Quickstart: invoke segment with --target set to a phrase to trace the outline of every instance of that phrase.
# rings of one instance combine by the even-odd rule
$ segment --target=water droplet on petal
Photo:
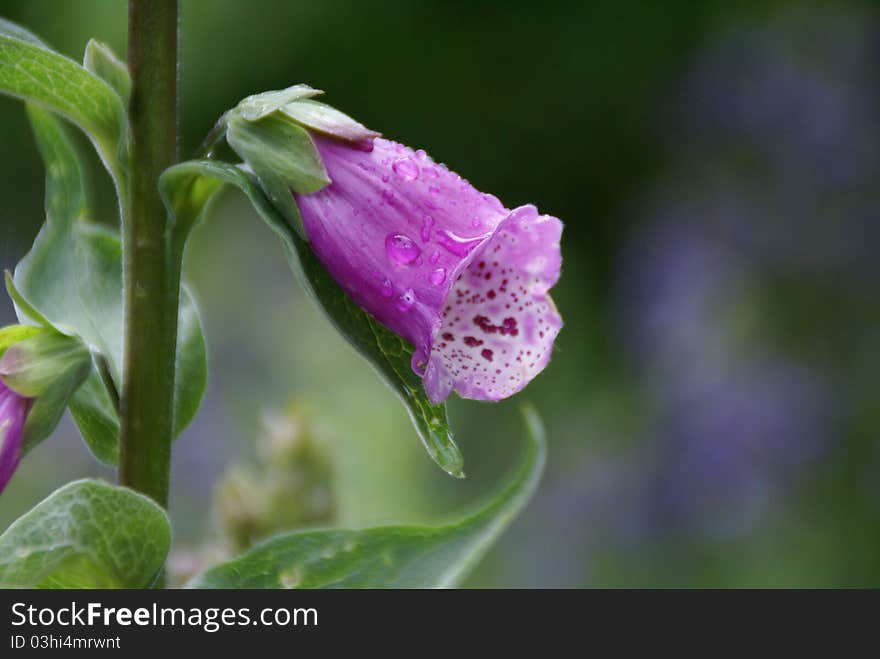
[[[393,192],[389,189],[384,189],[382,192],[382,197],[385,201],[390,203],[393,199],[394,197]]]
[[[430,257],[429,260],[431,264],[436,264],[438,261],[440,256],[439,252],[435,251]]]
[[[406,235],[401,233],[393,233],[387,235],[385,241],[386,252],[390,260],[395,263],[402,264],[409,264],[415,261],[419,257],[421,250],[413,240]]]
[[[389,181],[390,177],[387,173],[383,173],[381,177],[382,181],[386,183]]]
[[[480,228],[482,225],[482,223],[479,217],[475,216],[471,219],[471,223],[472,227],[476,228]]]
[[[422,149],[418,149],[415,153],[417,157],[421,159],[425,159],[427,156],[426,152]]]
[[[430,239],[431,230],[434,225],[434,221],[433,217],[429,215],[424,215],[421,232],[421,238],[423,242],[428,242]]]
[[[439,244],[453,254],[460,257],[467,256],[483,239],[482,235],[475,238],[463,238],[450,231],[447,230],[440,233],[438,240]]]
[[[426,353],[421,349],[414,350],[411,360],[411,366],[414,372],[421,377],[424,376],[428,361]]]
[[[419,177],[420,171],[419,166],[411,159],[407,157],[397,161],[392,165],[392,169],[396,175],[406,182],[410,182],[415,180]]]
[[[487,193],[482,193],[483,199],[487,201],[491,205],[497,209],[502,209],[503,205],[498,198],[491,194]]]
[[[433,271],[430,276],[430,281],[433,285],[438,286],[442,284],[446,279],[446,271],[443,267]]]
[[[396,307],[401,311],[409,311],[414,305],[416,298],[414,291],[412,289],[408,289],[398,297]]]
[[[434,195],[438,195],[440,192],[439,188],[438,188],[434,186],[430,186],[429,189],[430,194]]]
[[[394,289],[391,280],[386,278],[382,284],[381,293],[384,298],[389,299],[393,296]]]

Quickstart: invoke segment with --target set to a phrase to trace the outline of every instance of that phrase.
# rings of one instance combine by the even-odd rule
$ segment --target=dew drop
[[[419,166],[411,159],[408,157],[397,161],[392,165],[392,169],[396,175],[406,182],[410,182],[415,180],[419,177],[420,171]]]
[[[433,195],[438,195],[440,192],[439,188],[438,188],[434,186],[430,186],[429,189],[429,193]]]
[[[431,230],[434,225],[434,221],[433,217],[429,215],[424,215],[423,220],[421,231],[421,238],[423,242],[428,242],[430,239]]]
[[[408,289],[398,297],[396,306],[401,311],[409,311],[414,305],[416,298],[414,291],[412,289]]]
[[[482,193],[483,199],[495,208],[501,210],[499,209],[503,209],[503,205],[497,197],[488,193]]]
[[[469,238],[463,238],[450,231],[447,230],[440,233],[438,240],[439,244],[456,256],[463,257],[468,255],[483,239],[483,237]]]
[[[381,177],[382,181],[386,183],[389,181],[390,177],[387,173],[383,173]]]
[[[389,189],[384,189],[382,192],[382,197],[385,201],[390,203],[393,199],[394,197],[393,192]]]
[[[436,264],[439,260],[440,255],[439,252],[435,251],[429,258],[429,262],[432,264]]]
[[[436,286],[443,284],[446,279],[446,271],[444,268],[440,268],[433,271],[429,278],[431,283]]]
[[[426,353],[421,349],[417,349],[413,354],[411,360],[411,367],[415,373],[421,377],[423,377],[425,373],[428,359]]]
[[[385,241],[386,252],[390,260],[395,263],[402,264],[408,264],[412,263],[419,257],[421,250],[411,238],[401,233],[393,233],[387,235]]]
[[[381,293],[383,297],[387,299],[392,297],[394,291],[392,283],[387,277],[382,284]]]

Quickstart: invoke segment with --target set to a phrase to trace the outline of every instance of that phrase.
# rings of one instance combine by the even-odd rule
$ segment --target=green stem
[[[177,88],[178,0],[129,0],[128,62],[132,80],[132,92],[129,110],[131,130],[131,168],[123,224],[124,249],[125,353],[122,393],[119,477],[121,483],[149,496],[162,505],[167,505],[174,409],[173,399],[179,288],[165,237],[168,221],[157,187],[158,175],[177,160],[177,133],[178,93]]]

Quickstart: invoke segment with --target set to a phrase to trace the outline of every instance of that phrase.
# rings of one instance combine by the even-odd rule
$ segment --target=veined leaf
[[[143,588],[151,585],[164,564],[170,545],[170,526],[165,512],[150,499],[131,490],[92,480],[80,480],[63,486],[16,521],[0,536],[0,588]]]
[[[105,81],[74,61],[49,49],[43,42],[23,28],[0,19],[0,92],[31,102],[63,116],[84,130],[93,142],[103,161],[120,185],[125,159],[121,154],[126,147],[127,118],[121,98]]]
[[[189,583],[190,588],[431,588],[456,586],[461,582],[531,497],[538,483],[545,459],[545,440],[540,420],[534,411],[527,409],[524,413],[529,432],[527,449],[513,477],[484,508],[456,523],[443,526],[393,526],[359,530],[325,530],[288,533],[266,541],[240,557],[209,569]]]

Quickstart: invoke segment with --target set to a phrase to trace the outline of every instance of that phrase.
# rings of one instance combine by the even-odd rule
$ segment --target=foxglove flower
[[[5,489],[20,461],[21,457],[24,424],[31,405],[31,400],[18,394],[0,380],[0,494]]]
[[[303,230],[317,258],[351,298],[378,321],[414,345],[412,367],[423,379],[427,395],[434,404],[445,400],[453,390],[465,398],[497,401],[518,392],[546,366],[562,322],[548,292],[559,278],[561,222],[529,205],[510,210],[492,195],[484,194],[425,153],[385,139],[333,108],[310,99],[319,92],[302,85],[247,98],[230,114],[226,140],[260,179],[270,197],[293,193],[302,218]]]
[[[481,193],[465,180],[421,152],[382,138],[373,138],[370,151],[334,137],[312,136],[332,184],[315,193],[296,195],[306,234],[316,255],[349,296],[382,323],[416,346],[412,367],[422,376],[427,394],[434,403],[444,400],[454,390],[465,399],[500,400],[519,391],[546,366],[562,321],[547,292],[559,278],[561,222],[527,205],[509,211],[493,196]]]

